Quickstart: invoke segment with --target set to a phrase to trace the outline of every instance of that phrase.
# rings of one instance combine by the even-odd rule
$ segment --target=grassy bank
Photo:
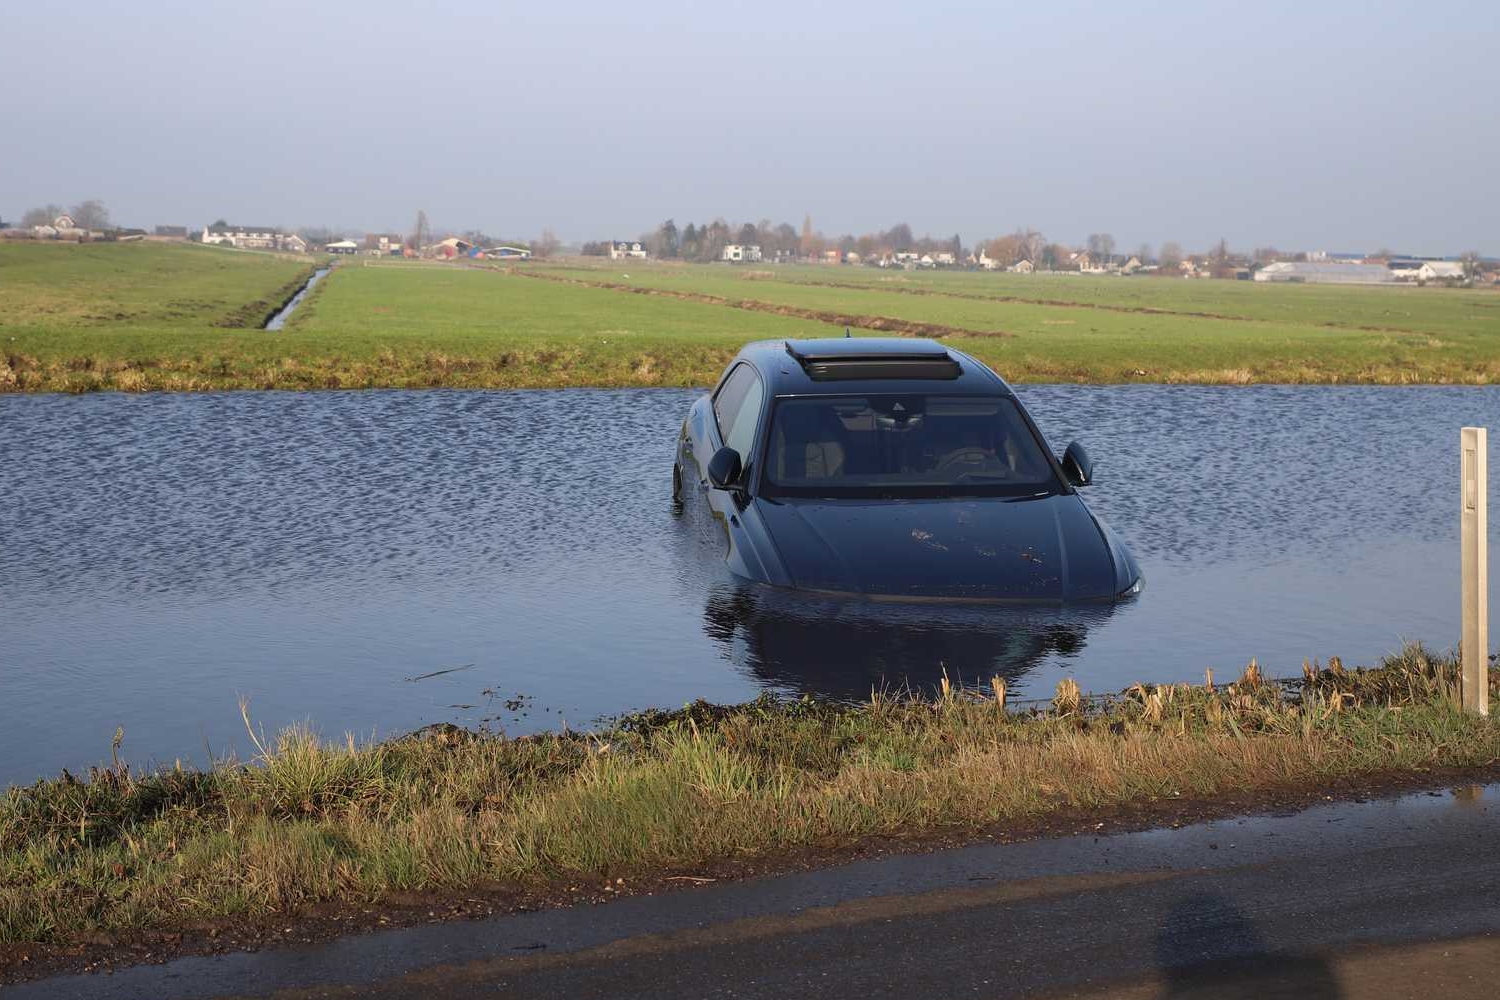
[[[1018,382],[1490,384],[1500,379],[1500,294],[1484,290],[1299,287],[1248,283],[906,272],[834,267],[747,268],[585,261],[507,266],[358,260],[342,262],[276,334],[255,329],[312,267],[306,262],[188,245],[0,245],[0,391],[287,389],[395,387],[518,388],[579,386],[686,386],[712,383],[741,344],[754,339],[840,335],[844,331],[942,337]]]
[[[1111,700],[1091,702],[1065,681],[1051,705],[1006,706],[1002,691],[950,692],[932,701],[879,698],[860,706],[770,701],[633,716],[605,732],[508,739],[443,728],[373,745],[322,742],[302,729],[267,740],[252,764],[136,775],[122,768],[10,789],[0,802],[0,943],[76,941],[93,933],[183,929],[216,918],[284,918],[316,903],[356,909],[398,893],[541,887],[687,873],[713,861],[770,857],[807,848],[838,850],[868,839],[1014,827],[1064,811],[1112,809],[1159,800],[1211,800],[1366,776],[1491,765],[1500,755],[1500,725],[1459,715],[1449,705],[1457,667],[1413,647],[1374,671],[1314,670],[1294,687],[1264,682],[1253,669],[1230,685],[1134,688]]]

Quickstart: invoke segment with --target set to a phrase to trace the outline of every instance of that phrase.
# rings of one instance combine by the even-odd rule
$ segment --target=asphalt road
[[[0,991],[5,998],[345,997],[668,998],[1093,997],[1500,997],[1500,785],[1445,794],[1321,807],[1294,815],[1227,820],[1175,830],[976,847],[855,863],[823,871],[623,899],[609,904],[378,933],[307,948],[201,958],[95,976],[60,977]]]

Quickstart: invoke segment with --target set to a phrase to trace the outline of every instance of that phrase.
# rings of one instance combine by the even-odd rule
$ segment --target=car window
[[[753,424],[754,414],[759,408],[759,396],[753,409],[747,409],[745,405],[748,394],[759,385],[759,380],[752,368],[746,364],[741,364],[733,370],[714,398],[714,412],[722,440],[728,445],[738,418],[742,412],[749,412]]]
[[[761,380],[752,373],[749,386],[741,402],[739,410],[732,422],[730,431],[725,439],[726,445],[739,453],[744,464],[748,466],[752,458],[752,445],[754,441],[758,418],[764,397],[764,390]]]
[[[1025,495],[1058,488],[1058,481],[1041,442],[1025,421],[1015,400],[1007,397],[875,395],[808,397],[779,401],[773,414],[765,475],[769,493],[788,495],[870,496]]]

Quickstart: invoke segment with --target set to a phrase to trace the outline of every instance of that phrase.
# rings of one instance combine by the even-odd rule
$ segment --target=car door
[[[699,464],[699,486],[715,519],[724,527],[726,545],[732,545],[728,530],[736,523],[742,500],[731,491],[712,489],[707,481],[707,463],[720,447],[731,447],[740,453],[745,472],[744,481],[753,482],[756,443],[765,400],[764,383],[751,364],[741,363],[732,370],[712,399],[711,445],[695,456]]]

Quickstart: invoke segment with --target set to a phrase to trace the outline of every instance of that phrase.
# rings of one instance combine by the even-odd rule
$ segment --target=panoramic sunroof
[[[885,379],[957,379],[961,374],[960,365],[944,349],[913,344],[909,349],[897,345],[888,350],[823,350],[816,346],[787,341],[786,351],[799,362],[810,379],[817,381]]]

